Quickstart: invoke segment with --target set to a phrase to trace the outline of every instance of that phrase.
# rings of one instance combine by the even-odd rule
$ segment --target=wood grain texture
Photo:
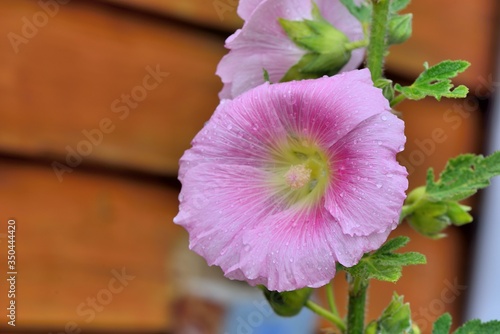
[[[229,31],[233,30],[241,26],[243,22],[236,12],[238,4],[238,0],[185,0],[181,1],[169,0],[102,0],[102,1],[121,5],[125,5],[149,11],[153,11],[158,13],[162,13],[167,16],[175,17],[181,20],[189,22],[203,25],[214,28],[223,29]]]
[[[13,47],[7,38],[0,39],[0,150],[33,157],[42,156],[65,161],[69,151],[78,150],[91,153],[83,156],[83,162],[125,167],[155,173],[175,175],[178,167],[178,160],[196,133],[208,119],[218,103],[217,94],[221,87],[219,79],[214,74],[216,65],[225,52],[222,39],[196,30],[182,29],[165,21],[150,21],[90,4],[74,1],[60,7],[58,13],[39,28],[32,38]],[[30,21],[44,13],[35,1],[8,0],[0,2],[1,13],[0,36],[6,36],[10,33],[23,37],[24,18]],[[103,119],[109,132],[102,134],[101,141],[96,134],[95,144],[85,146],[86,137],[83,132],[101,128]],[[157,80],[148,77],[151,71],[159,72]]]
[[[56,329],[63,331],[67,324],[73,322],[81,329],[94,329],[152,331],[167,330],[172,322],[169,302],[173,287],[167,260],[173,245],[182,233],[181,228],[173,224],[172,220],[177,211],[177,192],[158,184],[109,175],[102,175],[77,171],[60,183],[49,166],[34,166],[27,164],[1,160],[0,165],[0,200],[3,209],[0,221],[0,232],[7,232],[7,219],[16,219],[17,279],[17,292],[16,297],[18,308],[17,328]],[[7,295],[2,282],[0,303],[2,310],[6,309]],[[6,239],[1,239],[1,253],[6,254]],[[6,261],[1,260],[0,271],[6,273]],[[3,320],[0,326],[2,332],[6,325]]]

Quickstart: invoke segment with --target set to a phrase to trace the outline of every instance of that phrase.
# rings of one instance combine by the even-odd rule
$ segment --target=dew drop
[[[383,115],[382,115],[381,119],[384,121],[388,120],[387,119],[387,116]]]
[[[294,260],[292,259],[294,258],[290,258],[290,261],[292,264]]]
[[[401,145],[401,147],[400,145],[398,149],[400,153],[401,152],[404,150],[404,145]]]
[[[377,143],[379,146],[382,145],[382,141],[378,141]]]
[[[380,184],[376,184],[376,186],[378,189],[382,188],[382,185]]]

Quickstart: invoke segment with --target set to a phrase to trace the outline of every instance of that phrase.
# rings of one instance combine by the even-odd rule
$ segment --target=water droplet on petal
[[[400,153],[401,152],[404,150],[404,145],[401,145],[401,147],[400,145],[398,149]]]
[[[386,115],[382,115],[381,119],[384,121],[386,121],[388,119]]]
[[[378,141],[377,143],[379,146],[382,145],[382,141]]]
[[[382,188],[382,185],[380,184],[376,184],[376,186],[378,189]]]

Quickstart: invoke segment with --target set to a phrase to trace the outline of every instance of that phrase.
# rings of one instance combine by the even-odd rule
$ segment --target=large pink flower
[[[221,61],[216,72],[221,78],[224,84],[224,88],[219,95],[221,99],[230,99],[264,82],[263,70],[268,71],[271,82],[279,82],[291,67],[295,65],[308,52],[295,44],[287,35],[278,21],[279,18],[298,21],[312,18],[313,1],[309,0],[241,0],[237,12],[245,21],[245,25],[226,40],[226,47],[231,50]],[[361,23],[351,15],[344,5],[338,0],[314,0],[318,7],[323,17],[337,29],[344,33],[350,41],[362,40],[364,36]],[[348,71],[357,68],[362,62],[364,55],[364,49],[357,49],[352,52],[351,58],[341,71]]]
[[[262,284],[271,290],[283,291],[324,285],[334,277],[336,261],[347,267],[356,264],[364,253],[378,248],[397,225],[407,186],[407,171],[394,159],[405,143],[403,122],[391,113],[388,103],[379,89],[373,87],[368,69],[363,69],[324,78],[258,86],[234,99],[222,101],[210,120],[195,138],[181,160],[179,177],[182,183],[180,198],[180,211],[173,222],[185,227],[190,235],[190,248],[204,257],[210,265],[219,265],[228,278],[248,281],[252,285]]]

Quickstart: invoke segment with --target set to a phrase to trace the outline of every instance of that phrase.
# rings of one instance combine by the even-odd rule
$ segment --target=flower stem
[[[373,82],[382,77],[385,54],[387,46],[387,39],[386,39],[388,27],[388,21],[390,0],[372,0],[373,4],[373,12],[370,36],[370,41],[367,52],[368,53],[367,62],[367,66],[370,70]]]
[[[343,333],[344,333],[346,329],[344,321],[338,316],[327,310],[315,303],[310,300],[308,300],[305,305],[308,308],[315,313],[331,322]]]
[[[363,280],[358,277],[353,278],[349,276],[349,300],[347,322],[347,334],[362,334],[364,331],[365,306],[366,304],[366,294],[368,286],[368,281]]]
[[[356,49],[368,46],[369,42],[367,39],[362,39],[364,40],[360,40],[347,43],[344,46],[347,52],[348,51],[352,51]]]
[[[333,281],[326,286],[326,290],[328,302],[330,309],[333,314],[337,316],[339,315],[338,312],[335,301],[334,290],[333,285]]]
[[[406,99],[406,96],[403,94],[401,94],[393,98],[391,102],[390,101],[390,106],[392,107],[398,104]]]

